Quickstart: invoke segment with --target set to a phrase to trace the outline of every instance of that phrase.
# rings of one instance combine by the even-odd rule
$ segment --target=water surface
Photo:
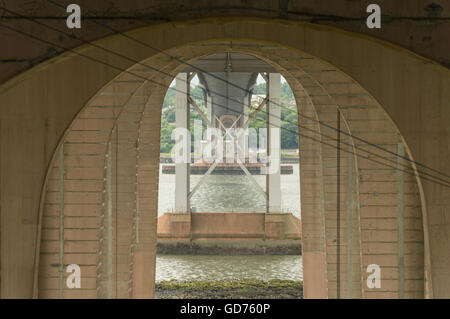
[[[156,278],[157,282],[167,280],[228,280],[250,278],[269,280],[273,279],[294,280],[302,280],[302,256],[222,256],[180,255],[157,255],[157,261]],[[191,205],[196,212],[229,212],[233,211],[246,212],[262,212],[266,211],[264,197],[247,175],[210,175],[191,199]],[[292,212],[295,216],[300,217],[299,164],[292,164],[295,172],[291,175],[281,175],[282,210]],[[174,206],[175,180],[175,175],[162,174],[160,166],[158,215],[172,211]],[[191,175],[191,189],[193,189],[203,175]],[[265,190],[265,176],[254,176],[261,187]]]
[[[302,256],[270,256],[266,255],[258,256],[232,256],[176,255],[158,255],[156,266],[156,281],[177,280],[185,281],[190,280],[241,280],[247,278],[253,278],[267,280],[276,279],[300,281],[303,277],[302,270]]]
[[[263,195],[246,175],[211,175],[206,178],[204,182],[193,196],[191,200],[191,206],[197,212],[226,212],[230,211],[249,212],[265,212],[265,200]],[[299,164],[292,164],[294,170],[292,175],[281,175],[282,210],[293,213],[295,216],[300,217],[300,205]],[[175,186],[175,175],[162,174],[162,165],[160,166],[159,189],[159,200],[158,211],[159,215],[172,211],[174,206]],[[262,189],[265,189],[265,176],[259,175],[254,175],[255,179]],[[203,175],[191,175],[191,190],[200,180]]]

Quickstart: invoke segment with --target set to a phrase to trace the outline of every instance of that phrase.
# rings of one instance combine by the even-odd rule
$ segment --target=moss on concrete
[[[245,241],[235,240],[230,241],[224,240],[191,241],[187,240],[183,241],[159,241],[157,244],[157,250],[158,254],[170,254],[215,255],[301,255],[301,240],[293,240],[284,239],[280,240],[249,240]]]
[[[180,298],[189,299],[219,299],[232,298],[239,299],[243,298],[248,299],[259,299],[263,298],[272,299],[301,299],[303,294],[303,283],[299,281],[281,280],[276,279],[267,281],[251,278],[246,279],[227,281],[228,280],[214,281],[164,281],[156,284],[156,297],[163,299],[176,299]]]

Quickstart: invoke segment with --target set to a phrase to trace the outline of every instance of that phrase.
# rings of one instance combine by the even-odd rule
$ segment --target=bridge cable
[[[18,29],[0,24],[0,26],[28,37],[50,45],[58,47],[61,49],[71,52],[88,59],[120,71],[144,80],[166,88],[166,85],[155,81],[151,79],[144,77],[108,63],[76,51],[76,50],[67,48],[22,31]],[[359,157],[396,170],[400,170],[404,172],[415,176],[416,174],[413,168],[408,167],[407,170],[402,170],[396,167],[391,166],[373,159],[368,156],[361,155],[341,148],[341,151],[347,152]],[[447,181],[435,176],[417,170],[420,177],[424,180],[429,181],[442,186],[450,188],[450,182]],[[331,147],[335,148],[337,147],[298,132],[293,131],[286,128],[275,126],[276,127],[286,131],[303,137]],[[318,131],[303,127],[303,129],[312,131],[321,135],[335,140],[334,138],[325,135]],[[388,161],[391,161],[386,158],[368,151],[359,149],[363,151],[376,156]],[[298,125],[298,127],[302,127],[301,125],[288,121],[283,121],[293,124]],[[218,104],[214,104],[220,107],[227,108]],[[429,175],[431,178],[424,177],[423,175]],[[344,142],[340,142],[343,144],[351,145]],[[256,120],[260,120],[259,118],[255,118]],[[353,148],[358,149],[352,145]]]
[[[154,47],[130,35],[124,33],[98,21],[94,19],[89,19],[89,21],[113,32],[124,37],[142,45],[155,51],[163,54],[183,64],[193,68],[197,70],[210,76],[215,78],[241,90],[248,94],[252,94],[250,91],[226,80],[219,77],[196,66],[177,57],[171,55],[163,50]],[[406,156],[401,156],[398,154],[382,147],[376,144],[341,130],[340,134],[341,133],[359,141],[368,144],[369,146],[377,148],[381,150],[397,157],[400,157],[405,160],[413,163],[426,169],[430,170],[447,177],[450,178],[450,175],[436,169],[430,167],[424,164],[413,160]],[[299,113],[299,115],[304,117],[310,120],[318,122],[319,124],[334,130],[338,129],[322,121],[312,118],[307,117]],[[61,8],[65,9],[65,7],[59,4],[52,0],[46,0],[50,3]],[[270,102],[281,107],[286,108],[284,105],[273,102]]]
[[[162,71],[119,53],[113,51],[92,43],[81,38],[77,37],[70,33],[64,32],[58,29],[37,21],[34,19],[27,19],[30,21],[54,31],[75,39],[83,43],[90,45],[94,47],[128,60],[140,65],[171,77],[173,77],[173,75]],[[382,156],[363,149],[357,147],[344,142],[340,142],[356,149],[361,150],[371,155],[382,158],[390,162],[394,163],[394,160],[389,160]],[[308,117],[298,112],[298,115],[313,121],[322,123],[326,126],[336,131],[337,129],[327,124],[317,120],[313,118]],[[420,174],[431,177],[437,180],[443,181],[445,183],[449,183],[449,182],[436,176],[424,172],[417,169]],[[300,124],[285,120],[283,121],[279,116],[273,116],[278,119],[279,119],[283,122],[291,124],[296,125],[301,128],[307,130],[312,130],[305,127]],[[362,139],[339,129],[339,132],[344,133],[349,136],[356,139],[363,140]],[[25,17],[17,13],[7,9],[5,10],[20,17],[26,18]],[[322,133],[318,133],[322,136],[328,138],[335,140],[334,138],[326,135]],[[388,151],[397,157],[405,158],[405,156],[401,156],[393,152]],[[224,107],[216,103],[214,104],[218,106],[227,110],[229,110],[228,106]],[[219,93],[213,92],[214,93],[225,98],[230,99],[230,98]],[[288,111],[293,111],[283,105],[280,105]],[[440,175],[447,176],[447,175],[438,171]],[[177,90],[171,87],[170,86],[169,90]],[[382,149],[379,145],[373,144],[375,146]],[[239,103],[242,101],[231,99]],[[268,114],[265,110],[260,112]],[[65,50],[69,49],[59,46]],[[408,159],[410,162],[417,163],[413,161]],[[407,167],[407,165],[401,164],[403,166]],[[194,97],[199,98],[195,94]],[[277,105],[279,103],[272,103]],[[244,90],[243,88],[240,89]]]

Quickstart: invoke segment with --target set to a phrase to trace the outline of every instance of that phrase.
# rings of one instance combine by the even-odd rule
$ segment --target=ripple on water
[[[266,209],[266,202],[264,197],[261,193],[254,185],[248,176],[242,175],[211,175],[205,178],[204,184],[200,186],[191,199],[191,205],[199,212],[221,212],[234,210],[243,212],[248,211],[264,212]],[[283,209],[292,212],[295,216],[300,216],[299,164],[293,164],[294,173],[290,175],[281,175],[281,185],[282,203]],[[159,203],[158,205],[159,215],[172,210],[174,206],[175,179],[175,175],[166,174],[162,174],[162,164],[161,166],[159,184]],[[265,176],[254,175],[253,176],[261,187],[265,189]],[[203,176],[199,175],[191,175],[191,189],[198,183]]]
[[[156,266],[156,281],[179,280],[239,280],[247,278],[253,278],[265,280],[275,279],[300,281],[303,277],[302,272],[302,256],[227,256],[181,255],[158,255]]]

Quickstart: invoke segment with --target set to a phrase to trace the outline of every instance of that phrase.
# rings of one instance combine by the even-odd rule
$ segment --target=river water
[[[303,277],[302,268],[302,256],[270,256],[266,255],[258,256],[229,256],[183,255],[158,255],[156,266],[156,281],[177,280],[183,281],[188,280],[239,280],[249,278],[253,278],[265,280],[277,279],[301,281]]]
[[[252,182],[248,176],[244,175],[211,175],[206,177],[205,181],[198,189],[191,199],[191,206],[197,212],[226,212],[230,211],[241,212],[265,212],[265,199],[261,192]],[[281,175],[282,210],[293,213],[295,216],[300,217],[299,164],[288,164],[293,166],[293,174],[289,175]],[[160,165],[159,188],[159,215],[172,211],[174,206],[175,186],[175,175],[162,174],[162,165]],[[265,176],[259,175],[254,175],[254,177],[261,188],[265,190]],[[191,191],[199,181],[203,175],[191,175]]]
[[[225,280],[251,278],[267,280],[273,279],[296,280],[302,280],[302,256],[229,256],[175,255],[157,255],[156,282],[168,280]],[[191,199],[191,205],[196,212],[265,212],[265,200],[261,192],[252,182],[248,176],[242,175],[211,175],[206,178],[204,183],[197,191]],[[282,211],[293,213],[296,217],[300,217],[299,164],[293,164],[294,171],[292,175],[281,175]],[[159,215],[172,211],[174,206],[175,186],[175,175],[162,174],[161,164],[159,182]],[[260,188],[265,189],[265,176],[254,176]],[[191,175],[191,189],[193,189],[203,175]]]

